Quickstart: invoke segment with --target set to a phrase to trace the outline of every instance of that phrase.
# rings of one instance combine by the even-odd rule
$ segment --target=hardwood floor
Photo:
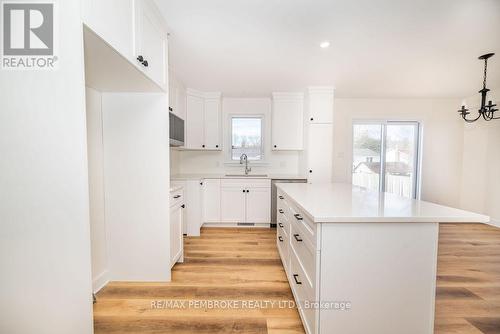
[[[486,225],[478,224],[441,224],[439,241],[437,287],[435,331],[436,334],[500,334],[500,229]]]
[[[201,238],[185,237],[185,263],[176,265],[173,270],[173,279],[171,283],[134,283],[112,282],[97,294],[98,302],[94,305],[95,333],[284,333],[305,333],[296,309],[285,307],[293,298],[275,246],[275,231],[270,229],[203,228]],[[440,228],[435,334],[500,334],[500,229],[478,224],[457,225],[444,223]],[[207,305],[181,305],[181,301],[208,300],[221,302],[218,308]],[[248,304],[242,307],[243,301],[270,301],[267,305]],[[222,303],[229,300],[236,300],[235,305],[242,308],[234,309]],[[178,301],[177,304],[165,305],[167,300]]]
[[[124,283],[114,282],[107,285],[97,296],[98,301],[94,307],[95,333],[280,333],[305,333],[296,308],[282,307],[294,300],[275,245],[276,238],[274,229],[222,228],[203,228],[201,237],[185,237],[185,263],[174,265],[172,283]],[[260,308],[233,309],[225,306],[217,308],[202,307],[168,308],[151,308],[151,301],[168,299],[177,300],[237,300],[240,304],[243,300],[252,301],[274,301],[274,305],[264,305]],[[232,305],[238,307],[244,305]]]

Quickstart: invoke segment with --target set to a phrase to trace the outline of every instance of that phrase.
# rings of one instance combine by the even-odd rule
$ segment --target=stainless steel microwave
[[[169,114],[169,118],[170,140],[170,146],[176,147],[183,146],[184,144],[184,120],[177,116],[171,112]]]

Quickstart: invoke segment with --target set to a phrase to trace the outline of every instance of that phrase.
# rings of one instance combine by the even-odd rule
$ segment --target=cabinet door
[[[271,192],[270,188],[256,187],[248,187],[248,193],[246,193],[246,222],[257,223],[269,223],[270,221]]]
[[[221,187],[221,222],[245,222],[245,204],[246,194],[242,186],[232,186],[230,187]]]
[[[204,108],[204,138],[205,149],[216,149],[220,150],[222,148],[221,141],[221,127],[220,104],[220,99],[205,99]]]
[[[200,236],[200,228],[202,224],[202,195],[201,191],[203,182],[199,180],[187,180],[185,188],[185,217],[184,221],[186,225],[187,236]]]
[[[303,150],[303,100],[298,100],[296,101],[273,101],[272,120],[272,150]]]
[[[205,179],[203,182],[203,209],[204,215],[203,222],[216,223],[221,222],[220,207],[221,206],[220,195],[221,190],[220,183],[220,179]]]
[[[332,124],[310,124],[309,130],[308,153],[308,183],[325,182],[332,182],[332,170],[333,148],[333,128]]]
[[[334,97],[333,90],[330,91],[326,90],[327,91],[314,92],[310,92],[308,100],[309,118],[310,123],[332,123],[333,119],[333,109]]]
[[[134,42],[133,38],[134,34],[134,0],[83,0],[83,22],[92,30],[127,59],[132,60],[134,57]]]
[[[166,77],[167,73],[166,69],[167,53],[167,38],[166,33],[163,29],[160,19],[154,11],[153,4],[148,0],[136,0],[138,4],[137,7],[137,14],[136,19],[137,23],[136,32],[136,57],[142,56],[144,60],[143,64],[136,60],[137,66],[149,77],[160,86],[166,88]]]
[[[183,244],[182,223],[183,215],[181,204],[175,206],[170,208],[170,251],[171,267],[182,257]]]
[[[189,95],[188,93],[187,100],[187,106],[186,129],[186,148],[195,149],[203,149],[204,143],[204,102],[203,98],[197,96]]]

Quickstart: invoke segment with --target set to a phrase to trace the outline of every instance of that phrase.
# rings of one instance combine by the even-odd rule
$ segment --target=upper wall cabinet
[[[169,103],[170,111],[174,113],[177,116],[184,120],[186,119],[186,90],[182,84],[171,70],[169,70]]]
[[[86,25],[127,59],[132,60],[134,53],[134,37],[135,32],[134,21],[134,0],[83,0],[83,20]]]
[[[303,118],[304,96],[302,93],[273,93],[272,114],[272,150],[303,150]]]
[[[306,106],[308,113],[308,118],[311,123],[321,124],[324,123],[333,123],[333,113],[334,95],[334,91],[332,87],[308,87],[308,97],[307,101]]]
[[[164,91],[167,87],[167,30],[162,18],[158,13],[159,11],[151,0],[83,0],[83,21],[91,30],[122,56],[135,66]]]
[[[160,86],[166,89],[167,79],[167,36],[166,29],[157,9],[151,1],[147,0],[136,0],[136,5],[135,58],[137,66],[148,76]]]
[[[187,94],[186,119],[186,149],[201,150],[222,150],[221,137],[221,93],[206,93],[188,89]]]

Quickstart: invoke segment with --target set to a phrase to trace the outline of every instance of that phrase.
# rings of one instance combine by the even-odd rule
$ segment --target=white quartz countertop
[[[291,174],[283,174],[263,173],[259,173],[250,173],[250,176],[238,175],[235,176],[236,173],[226,173],[229,174],[233,174],[230,176],[223,174],[218,174],[210,173],[202,174],[204,173],[196,174],[177,174],[171,175],[171,180],[191,180],[212,179],[235,178],[262,179],[288,179],[292,180],[299,179],[307,179],[307,177],[303,175]],[[258,175],[260,174],[265,174],[265,176],[251,176],[254,175]]]
[[[454,223],[486,223],[491,220],[487,216],[448,207],[424,201],[410,199],[387,193],[382,193],[371,191],[345,183],[306,184],[302,183],[278,183],[278,188],[290,198],[316,222],[399,222],[412,222],[416,223],[431,222]]]

